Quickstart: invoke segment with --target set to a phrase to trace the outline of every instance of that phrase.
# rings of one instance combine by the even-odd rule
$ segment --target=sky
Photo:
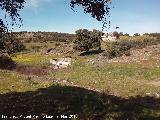
[[[14,28],[14,31],[43,31],[56,32],[75,33],[76,30],[81,29],[88,29],[90,30],[95,29],[102,30],[102,23],[91,17],[90,14],[84,14],[82,9],[81,7],[77,7],[74,9],[78,12],[75,12],[71,9],[69,4],[70,0],[27,0],[27,4],[26,2],[24,9],[20,12],[20,14],[23,19],[23,25],[21,28],[17,28],[19,27]],[[113,3],[109,6],[111,7],[110,12],[110,17],[107,17],[107,21],[111,21],[111,29],[107,29],[103,32],[110,32],[115,31],[117,26],[119,27],[118,32],[128,33],[130,34],[137,33],[144,34],[142,33],[147,33],[160,32],[160,0],[113,0]]]

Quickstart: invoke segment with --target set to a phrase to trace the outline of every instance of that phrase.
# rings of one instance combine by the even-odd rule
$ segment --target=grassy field
[[[66,69],[56,70],[50,71],[47,75],[41,76],[33,76],[25,75],[12,71],[0,70],[0,107],[4,110],[0,110],[0,114],[18,115],[21,114],[24,116],[31,114],[33,115],[35,114],[42,117],[47,114],[56,116],[61,114],[68,115],[72,114],[78,117],[76,119],[101,120],[156,120],[160,119],[160,101],[159,97],[160,93],[160,85],[154,85],[150,83],[160,80],[160,67],[156,66],[160,64],[158,60],[156,64],[154,57],[147,60],[139,63],[108,63],[107,61],[101,65],[99,64],[91,64],[88,60],[96,58],[97,55],[77,56],[77,52],[72,55],[73,63],[70,67]],[[52,67],[49,63],[49,58],[56,58],[61,57],[66,55],[59,55],[51,54],[47,55],[42,52],[33,52],[29,53],[23,54],[18,54],[12,57],[13,60],[22,65],[29,65],[41,67],[47,66],[48,67]],[[61,81],[57,83],[56,80]]]
[[[125,97],[129,96],[144,95],[149,92],[153,93],[157,93],[160,94],[160,88],[145,84],[148,82],[158,80],[160,77],[160,68],[149,68],[136,64],[129,64],[131,65],[125,64],[105,64],[102,66],[97,66],[85,64],[88,62],[81,60],[79,60],[70,68],[69,69],[54,73],[53,75],[51,72],[51,76],[57,78],[65,79],[69,81],[84,87],[88,87],[97,89],[101,91],[110,91],[110,92],[119,96],[123,96]]]

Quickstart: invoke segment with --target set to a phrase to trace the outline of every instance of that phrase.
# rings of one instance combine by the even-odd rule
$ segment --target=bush
[[[118,57],[124,55],[128,55],[126,56],[130,55],[130,49],[133,48],[137,49],[141,49],[147,46],[155,45],[160,44],[160,39],[158,38],[150,40],[152,39],[149,39],[145,38],[147,39],[137,41],[136,39],[136,41],[134,40],[135,41],[131,40],[126,41],[112,42],[107,42],[106,45],[106,50],[103,54],[103,55],[109,57],[107,58],[111,59],[115,57]]]
[[[147,46],[155,45],[160,44],[160,39],[157,38],[153,39],[145,38],[147,39],[136,41],[129,41],[132,46],[132,48],[142,49],[143,48]]]
[[[130,50],[132,46],[131,45],[129,42],[107,42],[106,45],[106,50],[103,55],[109,57],[107,58],[111,59],[115,57],[118,57],[124,55],[124,54],[128,56],[129,54],[130,56]]]

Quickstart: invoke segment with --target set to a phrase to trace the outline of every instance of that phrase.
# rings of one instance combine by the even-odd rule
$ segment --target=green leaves
[[[75,46],[74,47],[75,50],[79,50],[88,52],[90,49],[95,48],[101,48],[101,42],[100,44],[101,36],[101,32],[97,30],[89,31],[86,29],[80,29],[76,31],[76,38],[74,42]]]
[[[5,12],[5,20],[8,15],[9,17],[12,21],[11,25],[13,26],[14,24],[18,25],[16,21],[16,20],[20,20],[18,21],[22,22],[22,19],[19,14],[19,10],[23,9],[25,1],[26,0],[1,0],[0,3],[0,9]],[[3,32],[7,32],[8,30],[7,25],[4,24],[4,21],[6,21],[0,18],[0,33]]]

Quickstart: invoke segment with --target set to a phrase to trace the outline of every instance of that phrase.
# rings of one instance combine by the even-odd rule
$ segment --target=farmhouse
[[[115,37],[114,34],[112,32],[110,33],[106,33],[102,36],[101,36],[103,41],[107,42],[108,41],[116,41],[117,39],[116,35]]]

